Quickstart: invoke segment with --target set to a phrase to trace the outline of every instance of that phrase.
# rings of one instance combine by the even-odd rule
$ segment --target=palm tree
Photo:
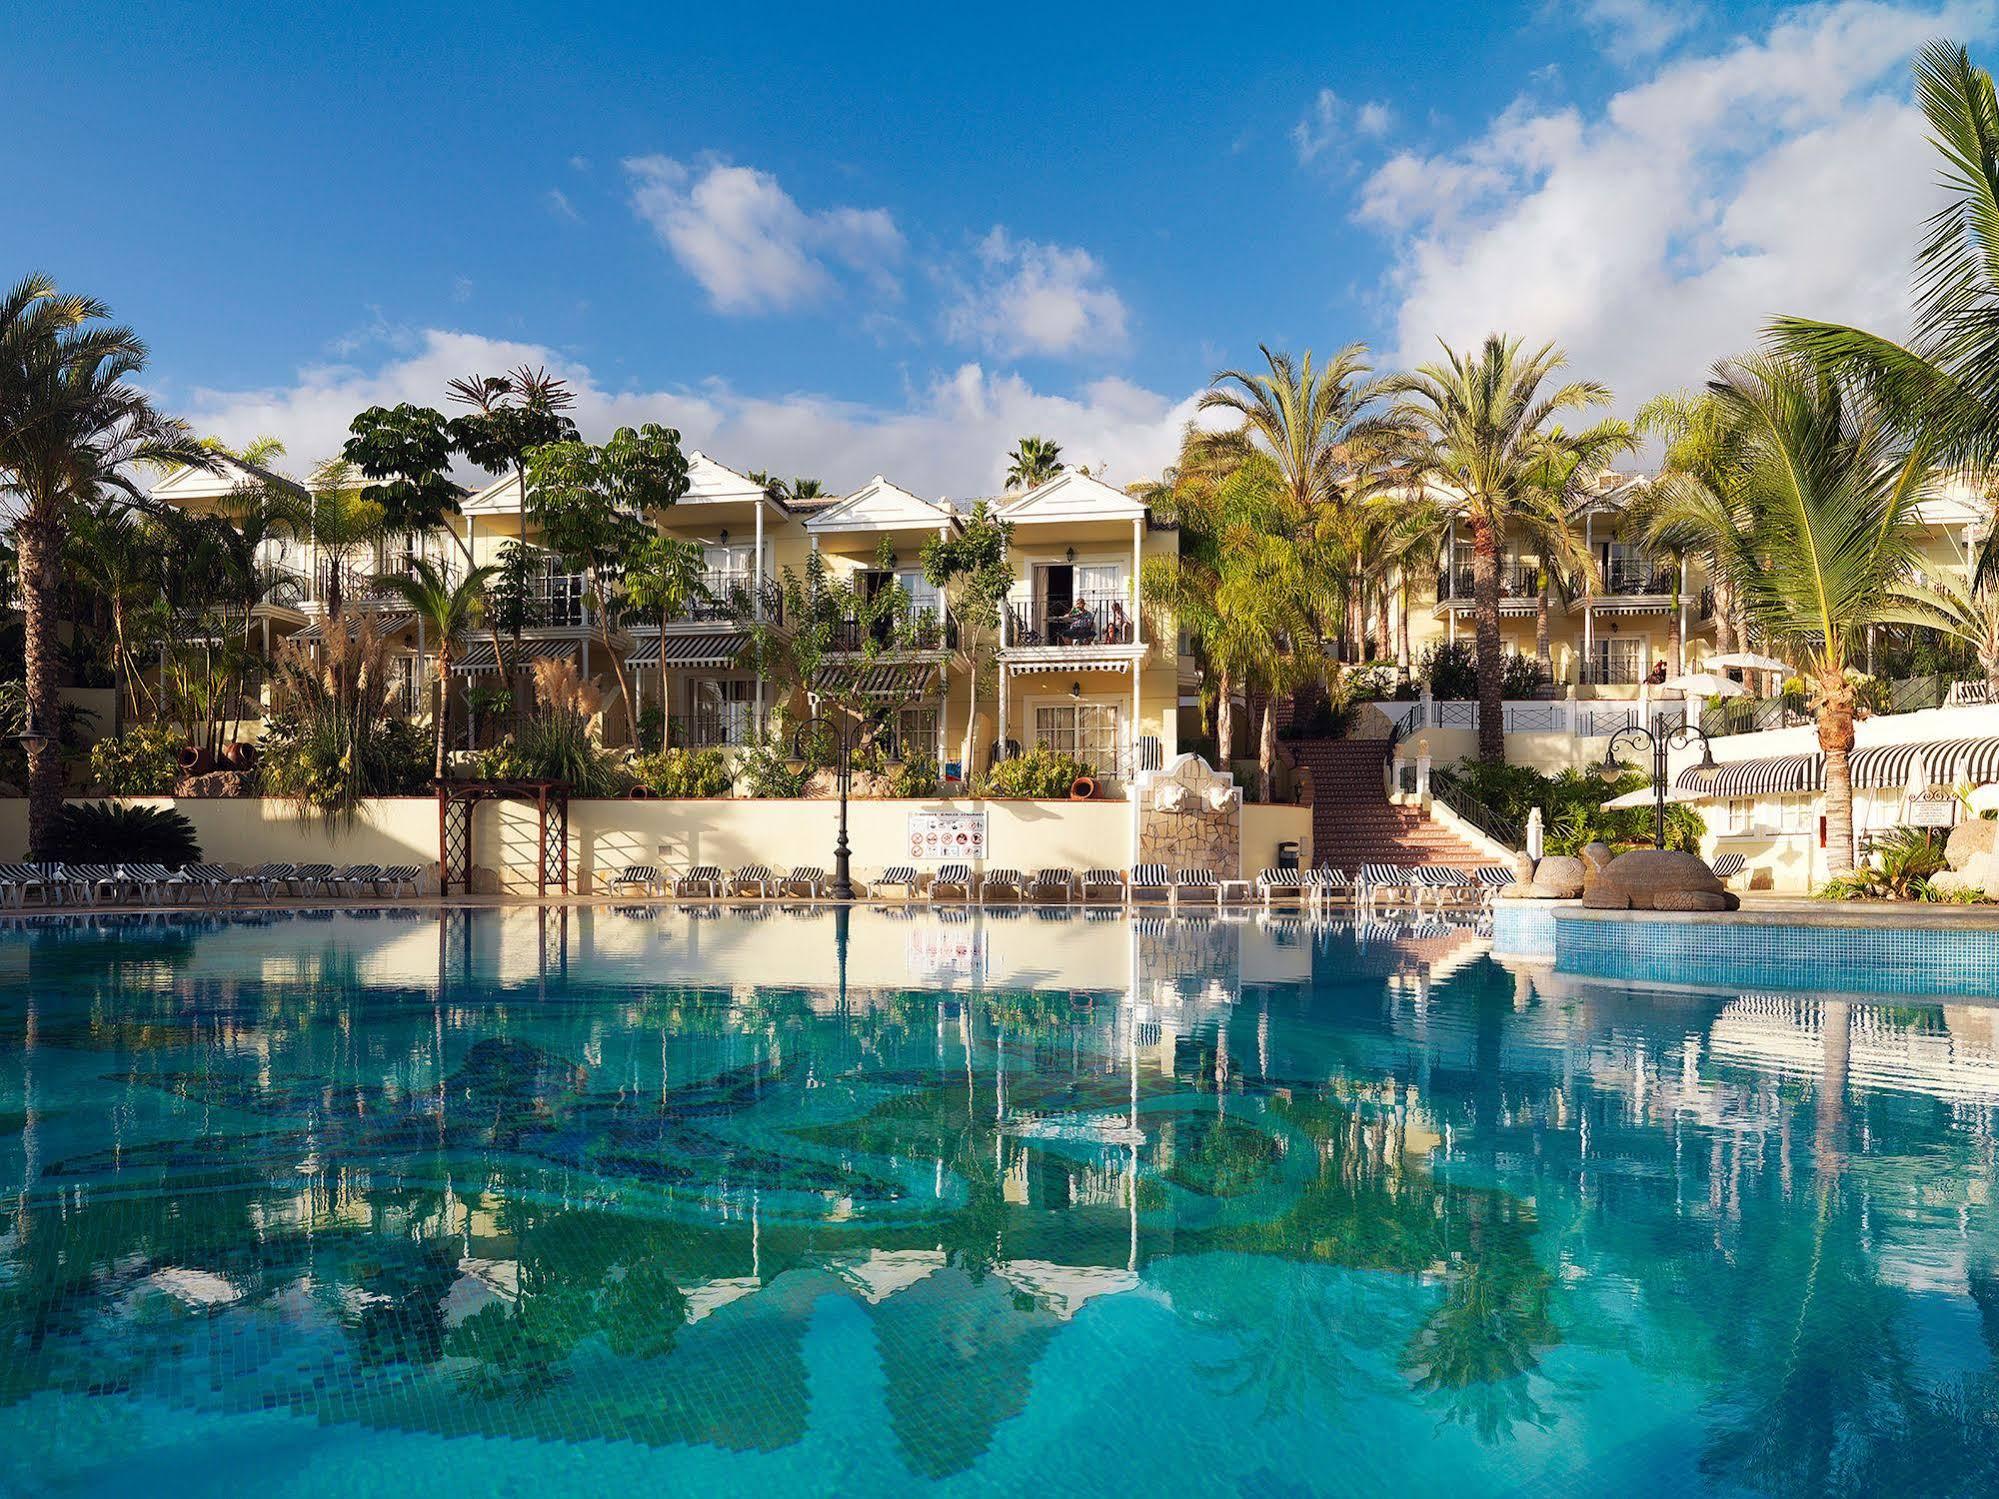
[[[1736,581],[1728,572],[1728,539],[1743,525],[1741,434],[1729,410],[1711,391],[1696,395],[1680,392],[1659,395],[1638,410],[1638,431],[1664,440],[1665,448],[1658,476],[1627,506],[1626,520],[1646,546],[1698,558],[1715,591],[1716,651],[1724,654],[1735,649],[1740,611]]]
[[[1009,455],[1009,466],[1006,472],[1005,485],[1009,491],[1031,489],[1056,475],[1061,469],[1060,444],[1042,437],[1030,435],[1020,438],[1016,447]]]
[[[316,559],[325,563],[325,604],[329,628],[342,618],[348,561],[355,553],[374,546],[385,534],[386,517],[381,504],[363,498],[364,479],[346,458],[329,458],[316,465],[306,479],[307,498],[302,501],[291,495],[272,502],[284,504],[293,531],[311,543]]]
[[[1918,433],[1935,460],[1974,469],[1999,461],[1999,104],[1990,73],[1973,65],[1964,46],[1939,40],[1927,45],[1915,64],[1917,98],[1944,161],[1943,178],[1953,197],[1931,217],[1917,257],[1911,337],[1906,345],[1846,325],[1782,316],[1771,327],[1778,348],[1832,369],[1857,382],[1910,433]],[[1999,563],[1999,528],[1989,533],[1979,565],[1984,573]]]
[[[65,565],[103,601],[111,616],[114,687],[113,736],[122,734],[127,711],[135,717],[140,713],[139,678],[133,647],[133,617],[161,595],[161,544],[154,528],[129,506],[117,502],[80,508],[73,519],[72,541]]]
[[[793,500],[803,500],[821,498],[826,492],[821,481],[810,477],[795,477],[791,482],[789,488],[789,498]]]
[[[1852,794],[1849,764],[1857,705],[1856,648],[1872,625],[1895,617],[1921,543],[1915,507],[1929,495],[1935,472],[1925,446],[1907,441],[1867,395],[1798,359],[1754,357],[1720,365],[1712,388],[1730,418],[1741,424],[1746,522],[1729,539],[1729,569],[1742,584],[1747,615],[1763,637],[1792,653],[1812,689],[1825,770],[1828,868],[1835,877],[1853,869]]]
[[[1939,565],[1926,558],[1919,559],[1913,577],[1898,589],[1898,601],[1882,613],[1882,620],[1925,627],[1971,646],[1975,651],[1992,700],[1999,701],[1999,587],[1978,580],[1974,558],[1962,555],[1958,566]]]
[[[423,625],[426,634],[437,641],[433,676],[437,688],[435,714],[435,779],[445,779],[448,695],[455,640],[477,623],[484,606],[484,585],[495,570],[491,565],[470,569],[464,577],[453,583],[447,570],[422,557],[411,558],[409,572],[385,573],[376,579],[377,585],[395,594]]]
[[[1611,392],[1593,381],[1551,382],[1567,361],[1551,343],[1525,353],[1519,340],[1493,334],[1472,354],[1444,349],[1444,359],[1384,382],[1384,388],[1402,398],[1397,415],[1423,435],[1411,440],[1412,477],[1448,495],[1471,532],[1479,702],[1479,754],[1484,761],[1503,762],[1500,560],[1509,530],[1552,536],[1561,523],[1562,501],[1544,479],[1567,464],[1594,469],[1632,444],[1629,426],[1610,419],[1570,435],[1554,423],[1559,414],[1606,404]]]
[[[1366,465],[1390,427],[1373,409],[1387,384],[1370,378],[1369,350],[1357,342],[1341,348],[1327,365],[1316,369],[1309,349],[1298,363],[1288,354],[1260,345],[1269,373],[1228,369],[1216,373],[1198,408],[1225,410],[1239,415],[1242,428],[1265,446],[1295,507],[1306,516],[1341,502],[1346,486]]]
[[[1255,451],[1219,482],[1187,484],[1176,502],[1182,534],[1178,554],[1146,559],[1140,579],[1146,601],[1173,612],[1177,624],[1195,638],[1214,677],[1217,752],[1224,767],[1232,754],[1234,694],[1239,687],[1263,691],[1265,703],[1258,739],[1259,795],[1267,802],[1271,794],[1276,752],[1274,696],[1290,688],[1303,671],[1294,645],[1310,638],[1313,620],[1332,572],[1315,548],[1313,528],[1302,523],[1276,462]]]
[[[61,295],[45,277],[29,276],[0,297],[0,493],[12,495],[20,507],[14,528],[20,555],[27,709],[31,728],[52,735],[59,703],[55,610],[60,566],[75,509],[115,492],[144,499],[132,469],[141,464],[187,463],[207,469],[215,463],[184,424],[162,416],[131,379],[145,367],[146,347],[129,328],[110,323],[108,309],[92,299]],[[52,736],[31,744],[29,751],[29,844],[39,854],[61,809],[62,769]]]
[[[705,581],[706,566],[704,549],[697,543],[661,534],[649,537],[629,559],[619,584],[628,602],[636,609],[653,611],[659,618],[663,645],[667,625],[710,596]],[[668,748],[670,727],[662,714],[660,749]]]
[[[1558,592],[1566,599],[1578,583],[1587,591],[1598,585],[1598,566],[1585,540],[1585,515],[1599,500],[1595,470],[1585,466],[1575,452],[1558,448],[1534,470],[1533,479],[1547,494],[1547,505],[1524,508],[1517,522],[1516,539],[1532,549],[1537,559],[1536,660],[1542,681],[1553,682],[1550,612],[1553,598]],[[1625,425],[1626,447],[1637,445],[1637,431]],[[1611,422],[1601,424],[1607,436],[1614,436]]]

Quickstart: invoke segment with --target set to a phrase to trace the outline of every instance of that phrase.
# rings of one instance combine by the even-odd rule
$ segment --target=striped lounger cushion
[[[1742,872],[1746,865],[1746,857],[1739,853],[1717,855],[1711,865],[1712,870],[1717,877],[1725,882]]]
[[[1131,873],[1130,887],[1134,892],[1140,890],[1161,890],[1170,891],[1172,884],[1171,873],[1164,864],[1153,863],[1137,865]]]
[[[969,864],[947,864],[942,867],[932,881],[932,890],[933,894],[941,887],[955,888],[969,894],[972,879]]]
[[[1125,888],[1125,879],[1122,871],[1100,868],[1085,871],[1082,880],[1082,888],[1085,894],[1094,889],[1113,889],[1121,891]]]
[[[907,893],[913,894],[918,884],[918,874],[914,866],[894,866],[884,870],[875,882],[876,888],[900,887]]]
[[[733,871],[728,882],[732,890],[738,893],[746,886],[754,886],[759,896],[768,892],[774,877],[769,866],[754,864],[741,867]]]

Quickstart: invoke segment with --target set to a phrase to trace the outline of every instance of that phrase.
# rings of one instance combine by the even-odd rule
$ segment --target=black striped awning
[[[579,651],[578,642],[571,640],[530,639],[521,641],[517,655],[510,650],[509,661],[525,664],[544,659],[574,659]],[[495,643],[488,641],[474,641],[453,662],[453,671],[457,673],[475,673],[496,671],[500,665]]]
[[[1824,758],[1815,753],[1738,761],[1711,767],[1692,767],[1680,774],[1675,784],[1681,789],[1694,791],[1704,797],[1718,799],[1805,793],[1824,789]]]
[[[813,676],[811,689],[814,694],[829,692],[852,693],[864,697],[907,698],[922,696],[931,690],[936,676],[935,663],[890,663],[865,666],[854,664],[838,664],[821,667]]]
[[[741,631],[710,631],[706,632],[639,636],[625,659],[628,667],[730,667],[740,662],[747,637]]]
[[[381,612],[357,610],[343,614],[342,621],[350,638],[357,635],[364,621],[369,622],[378,640],[398,634],[415,625],[415,616],[407,612]],[[321,616],[293,634],[292,640],[304,642],[316,642],[326,637],[328,620]]]
[[[1974,785],[1984,785],[1999,782],[1999,736],[1931,742],[1922,747],[1930,785],[1950,786],[1968,782]]]
[[[1865,747],[1854,751],[1849,760],[1851,783],[1855,789],[1899,788],[1907,785],[1920,756],[1927,765],[1926,752],[1931,746],[1919,741],[1915,742]]]

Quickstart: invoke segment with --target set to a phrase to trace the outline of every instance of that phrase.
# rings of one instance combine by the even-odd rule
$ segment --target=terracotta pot
[[[626,792],[626,799],[637,800],[648,800],[657,799],[657,793],[649,787],[642,785],[635,785]]]
[[[1095,798],[1099,789],[1098,783],[1095,778],[1087,776],[1079,776],[1072,783],[1069,793],[1070,800],[1083,801]]]
[[[212,768],[211,758],[205,749],[192,745],[187,745],[180,751],[179,764],[183,773],[190,775],[204,774]]]

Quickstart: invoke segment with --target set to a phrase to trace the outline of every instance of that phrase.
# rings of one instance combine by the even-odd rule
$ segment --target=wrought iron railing
[[[1430,795],[1433,803],[1441,803],[1460,819],[1510,850],[1517,851],[1525,847],[1525,826],[1505,816],[1477,797],[1450,770],[1433,770],[1430,777]]]
[[[1008,606],[1008,640],[1010,644],[1071,646],[1132,644],[1136,641],[1136,618],[1127,592],[1081,593],[1066,607],[1053,606],[1046,596]]]
[[[668,722],[668,741],[675,748],[741,747],[753,743],[756,737],[754,704],[744,703],[723,708],[699,710],[692,714],[670,716]]]

